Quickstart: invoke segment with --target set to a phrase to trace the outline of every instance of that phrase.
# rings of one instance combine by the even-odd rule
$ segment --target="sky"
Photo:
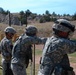
[[[32,13],[43,14],[44,14],[47,9],[49,12],[50,13],[56,12],[54,13],[58,14],[62,14],[60,15],[64,14],[68,14],[72,15],[76,13],[76,0],[0,0],[0,8],[1,6],[4,10],[8,10],[12,13],[16,13],[22,11],[26,11],[28,8]]]

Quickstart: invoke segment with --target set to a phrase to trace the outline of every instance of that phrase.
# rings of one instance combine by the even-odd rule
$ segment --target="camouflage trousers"
[[[49,66],[48,65],[41,67],[39,70],[38,75],[75,75],[75,73],[72,68],[73,67],[69,67],[68,69],[65,69],[61,67],[57,66],[53,69],[52,68],[49,64]]]
[[[38,75],[45,75],[43,74],[42,74],[39,70]]]
[[[56,74],[52,73],[51,75],[75,75],[75,72],[74,71],[70,72],[72,71],[68,71],[68,74]],[[38,75],[44,75],[46,74],[42,74],[39,70]],[[47,73],[47,75],[48,75],[48,74]]]
[[[28,75],[26,73],[26,69],[23,65],[17,64],[11,64],[11,68],[13,72],[14,75]]]
[[[6,64],[4,60],[2,63],[2,69],[3,67],[2,72],[3,74],[1,75],[13,75],[13,73],[10,66],[10,62],[6,62]]]
[[[53,70],[53,69],[52,65],[49,64],[47,65],[42,66],[44,65],[40,65],[39,72],[38,70],[38,75],[51,75],[51,74]]]

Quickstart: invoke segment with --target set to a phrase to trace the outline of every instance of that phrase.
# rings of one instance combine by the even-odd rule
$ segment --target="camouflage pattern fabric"
[[[56,65],[60,63],[61,64],[65,66],[66,68],[67,64],[69,67],[70,63],[69,65],[69,60],[67,60],[68,59],[67,54],[68,53],[72,53],[76,51],[76,42],[68,39],[61,38],[57,36],[51,36],[53,37],[49,38],[48,39],[46,42],[45,46],[43,50],[41,62],[39,70],[38,75],[48,75],[46,74],[51,75],[52,75],[52,72]],[[66,59],[65,58],[64,60],[64,55],[66,55]],[[62,62],[66,61],[65,62],[65,63]]]
[[[4,59],[2,59],[5,63],[10,62],[12,53],[12,49],[13,45],[11,40],[8,40],[5,36],[1,41],[1,45],[2,51],[1,49],[2,58]]]
[[[26,33],[32,34],[37,33],[37,28],[36,27],[32,25],[28,25],[26,28]]]
[[[4,31],[4,32],[11,33],[15,34],[16,32],[16,30],[12,27],[9,26],[5,28]]]
[[[56,29],[60,31],[67,32],[74,32],[75,30],[75,25],[72,25],[70,22],[70,21],[63,19],[60,19],[56,20],[52,27],[54,29]]]
[[[13,74],[16,75],[26,75],[26,67],[19,64],[20,65],[16,64],[12,64],[11,67],[13,71]]]
[[[2,54],[2,67],[3,67],[3,75],[8,75],[9,74],[9,75],[14,75],[12,74],[11,67],[10,67],[10,63],[11,63],[11,56],[12,56],[12,47],[13,47],[13,45],[11,40],[9,40],[5,37],[1,41],[0,46],[1,46],[1,54]],[[6,74],[7,71],[9,72]],[[11,72],[11,73],[10,72]],[[9,73],[10,73],[10,74]]]
[[[42,42],[42,44],[46,42],[46,38],[39,38],[35,36],[34,37],[28,36],[25,34],[24,34],[18,38],[13,47],[12,54],[12,59],[11,63],[12,67],[11,66],[13,73],[14,71],[14,75],[19,75],[19,73],[23,75],[26,75],[26,73],[24,69],[24,67],[26,67],[26,60],[27,62],[26,57],[27,59],[26,55],[28,52],[28,47],[32,44],[41,44]],[[23,66],[22,71],[20,70],[19,66]],[[15,67],[14,64],[17,66],[19,67]],[[27,68],[25,68],[25,69],[26,69]],[[18,70],[18,71],[17,72],[17,70]]]

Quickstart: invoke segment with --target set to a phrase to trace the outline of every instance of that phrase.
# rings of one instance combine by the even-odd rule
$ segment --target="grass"
[[[36,50],[35,55],[41,55],[42,54],[42,50]]]
[[[2,70],[0,68],[0,75],[2,75]]]
[[[69,54],[69,56],[74,57],[76,57],[76,51],[75,53]]]
[[[32,71],[32,75],[33,75],[34,71],[32,67],[32,70],[30,64],[29,67],[26,69],[27,75],[30,75],[31,73],[31,69]],[[37,75],[39,67],[39,64],[36,64],[35,67],[35,75]]]
[[[76,63],[76,51],[75,53],[69,54],[70,62]]]
[[[73,54],[69,54],[70,60],[70,62],[76,63],[76,53],[71,53]],[[31,71],[32,70],[32,75],[33,75],[33,68],[31,69],[30,62],[29,65],[27,69],[26,68],[27,75],[30,75]],[[35,75],[37,75],[39,67],[39,64],[35,64]],[[35,55],[40,56],[42,53],[42,51],[40,50],[36,50],[35,53]],[[0,68],[0,75],[2,75],[2,70]],[[0,59],[1,60],[1,56]],[[33,67],[33,63],[32,66]],[[1,62],[0,63],[1,65]]]

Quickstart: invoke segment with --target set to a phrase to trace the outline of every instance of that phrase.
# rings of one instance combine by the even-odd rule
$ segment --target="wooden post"
[[[9,11],[8,15],[9,21],[8,19],[9,23],[8,21],[9,26],[11,26],[11,16]]]
[[[34,56],[33,63],[33,75],[35,75],[35,43],[34,45],[34,52],[33,50],[34,55],[33,58]]]
[[[26,12],[26,28],[27,26],[27,10]]]

